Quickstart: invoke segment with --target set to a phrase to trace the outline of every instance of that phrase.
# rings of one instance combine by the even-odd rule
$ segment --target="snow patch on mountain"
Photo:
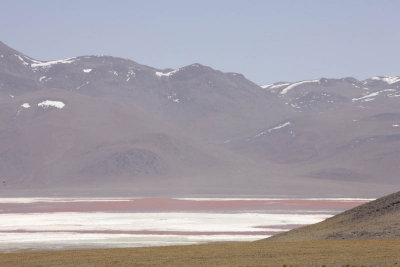
[[[294,88],[303,84],[312,83],[317,83],[320,81],[318,80],[308,80],[306,81],[302,81],[294,83],[291,84],[283,89],[280,93],[282,95],[286,94],[288,92]]]
[[[270,87],[270,89],[274,89],[283,87],[291,84],[289,83],[277,83],[279,84],[275,84]]]
[[[172,93],[172,95],[168,95],[167,98],[167,99],[171,100],[175,103],[180,103],[180,99],[178,98],[177,97],[176,93]]]
[[[38,107],[41,107],[45,109],[51,107],[53,107],[59,109],[63,109],[65,107],[65,103],[64,103],[60,101],[49,100],[45,100],[45,101],[38,103]]]
[[[383,90],[371,93],[367,95],[363,96],[359,98],[353,98],[352,100],[353,102],[363,100],[361,101],[366,102],[374,100],[374,97],[378,96],[381,93],[386,92],[390,92],[397,91],[394,89],[387,89]]]
[[[155,72],[155,75],[159,76],[157,77],[161,77],[165,76],[167,77],[171,76],[180,70],[181,69],[177,69],[166,73],[160,72]]]
[[[281,124],[280,124],[276,126],[265,131],[263,131],[255,135],[254,138],[256,138],[266,135],[267,133],[271,133],[272,132],[280,129],[290,125],[293,124],[289,121],[286,122]]]
[[[83,72],[85,73],[89,73],[93,70],[91,69],[83,69]]]
[[[290,83],[286,83],[286,82],[283,83],[281,82],[277,83],[270,84],[262,85],[260,87],[264,89],[276,89],[286,86],[290,85]]]
[[[255,138],[265,135],[266,133],[267,132],[263,131],[259,133],[254,136]]]
[[[71,57],[73,58],[69,58],[60,60],[48,61],[44,62],[40,61],[35,61],[35,63],[32,63],[31,66],[32,68],[43,67],[51,67],[52,65],[59,64],[69,64],[74,62],[79,59],[75,57]]]
[[[375,100],[375,98],[368,98],[366,99],[360,101],[362,102],[369,102]]]
[[[130,82],[129,81],[133,75],[134,78],[135,76],[136,78],[136,73],[132,70],[129,70],[126,76],[127,78],[126,77],[126,82]]]
[[[29,63],[25,61],[25,59],[19,55],[15,54],[16,57],[21,61],[23,65],[28,66],[29,66]]]
[[[51,77],[43,76],[42,75],[39,79],[40,82],[46,82],[52,79]]]
[[[21,106],[22,108],[27,109],[31,107],[29,103],[23,103]]]
[[[287,126],[291,125],[291,122],[289,121],[284,123],[283,123],[272,128],[268,129],[268,132],[272,132],[273,131],[278,130]]]
[[[370,78],[373,80],[377,80],[385,82],[388,84],[392,84],[396,83],[400,81],[400,77],[392,76],[377,76]]]

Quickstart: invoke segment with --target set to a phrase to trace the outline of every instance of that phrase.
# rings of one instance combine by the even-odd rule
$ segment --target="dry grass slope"
[[[307,226],[273,236],[264,241],[293,241],[316,240],[345,239],[400,239],[400,191],[399,192],[386,196],[344,212],[317,224]]]
[[[73,250],[61,251],[25,252],[0,253],[0,266],[4,267],[13,266],[132,266],[189,266],[193,267],[202,266],[289,266],[346,266],[399,266],[400,260],[400,240],[353,240],[349,241],[337,240],[327,241],[279,242],[274,243],[266,242],[249,242],[227,243],[161,247],[114,249]]]

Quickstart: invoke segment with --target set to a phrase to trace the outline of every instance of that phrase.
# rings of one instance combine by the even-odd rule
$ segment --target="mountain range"
[[[354,78],[306,80],[297,82],[281,82],[259,86],[238,73],[225,73],[197,63],[177,69],[159,69],[139,64],[131,60],[107,56],[81,56],[61,60],[43,61],[32,58],[0,42],[0,163],[1,195],[86,195],[233,196],[380,196],[399,186],[400,156],[400,77],[377,76],[361,81]]]

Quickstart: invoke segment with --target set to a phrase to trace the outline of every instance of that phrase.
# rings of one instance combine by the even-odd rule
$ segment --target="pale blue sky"
[[[224,71],[240,72],[253,81],[260,84],[286,80],[291,81],[324,77],[342,77],[351,76],[361,79],[376,75],[400,75],[400,1],[379,0],[373,1],[368,0],[262,1],[207,0],[197,1],[182,0],[156,1],[113,1],[91,0],[82,1],[72,0],[67,1],[39,0],[31,1],[1,0],[0,40],[32,57],[43,60],[57,59],[86,54],[103,54],[129,58],[139,63],[161,68],[175,68],[197,62]]]

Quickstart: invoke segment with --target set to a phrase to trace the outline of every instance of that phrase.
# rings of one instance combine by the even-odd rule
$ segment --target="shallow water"
[[[0,202],[0,250],[47,249],[94,248],[107,247],[130,247],[191,244],[207,242],[240,241],[250,241],[265,238],[274,234],[304,225],[315,223],[325,219],[339,212],[367,202],[368,199],[214,199],[135,198],[2,198]]]

